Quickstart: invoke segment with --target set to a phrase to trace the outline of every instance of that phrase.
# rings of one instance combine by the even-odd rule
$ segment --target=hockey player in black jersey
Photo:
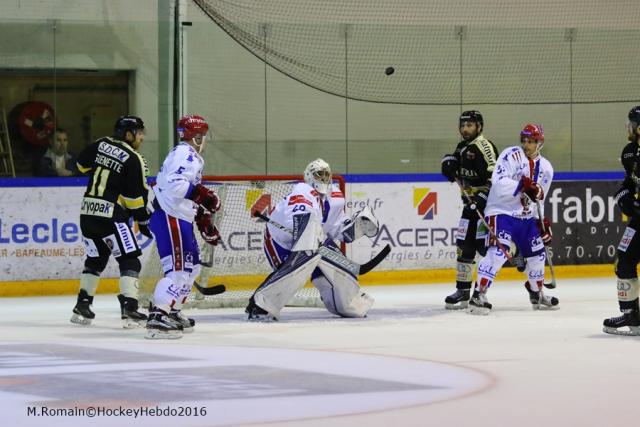
[[[148,194],[149,190],[146,180],[148,174],[145,161],[137,151],[144,139],[144,122],[136,116],[125,115],[115,122],[113,137],[102,137],[89,146],[79,155],[77,165],[80,172],[88,174],[89,180],[81,205],[80,224],[86,256],[84,267],[80,280],[80,289],[70,322],[83,325],[89,325],[95,316],[91,309],[101,273],[106,266],[111,254],[119,264],[120,275],[118,299],[120,303],[124,328],[144,326],[147,316],[138,311],[138,276],[141,269],[139,258],[141,250],[130,225],[131,216],[137,222],[141,232],[148,237],[152,236],[147,226],[150,215],[147,209]]]
[[[617,257],[615,268],[617,279],[617,292],[621,316],[605,319],[603,323],[603,329],[605,333],[624,335],[640,335],[640,309],[639,305],[640,287],[637,271],[637,265],[640,260],[640,237],[637,233],[640,229],[640,168],[640,105],[631,109],[628,115],[628,138],[629,142],[622,150],[621,161],[626,175],[620,187],[616,192],[615,199],[622,212],[629,218],[627,225],[617,249]]]
[[[485,248],[483,242],[475,237],[479,220],[478,210],[483,216],[491,183],[491,178],[498,154],[496,146],[482,135],[484,123],[482,115],[479,111],[464,111],[459,118],[459,131],[463,140],[457,144],[454,152],[444,156],[441,163],[442,173],[450,182],[457,181],[472,199],[472,203],[463,197],[463,209],[456,238],[457,254],[456,292],[446,297],[445,302],[447,309],[462,309],[467,307],[470,296],[470,291],[472,284],[474,259],[477,252],[484,256]]]

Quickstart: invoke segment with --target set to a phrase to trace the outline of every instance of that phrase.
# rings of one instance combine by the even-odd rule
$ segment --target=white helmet
[[[332,173],[328,163],[321,159],[317,159],[309,163],[304,172],[304,178],[305,182],[316,190],[320,195],[326,195],[330,188],[332,181]]]

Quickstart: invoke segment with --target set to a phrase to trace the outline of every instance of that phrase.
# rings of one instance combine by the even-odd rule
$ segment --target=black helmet
[[[483,121],[483,117],[481,113],[479,111],[475,110],[471,110],[469,111],[465,111],[460,115],[459,122],[459,126],[460,126],[465,122],[469,121],[474,122],[478,124],[483,127],[484,122]]]
[[[126,132],[129,131],[135,134],[135,131],[140,130],[144,130],[144,123],[141,118],[131,115],[126,115],[119,117],[114,126],[114,137],[121,140],[125,140]]]
[[[628,114],[628,118],[629,122],[633,123],[633,128],[636,129],[640,124],[640,106],[635,106],[630,110]]]

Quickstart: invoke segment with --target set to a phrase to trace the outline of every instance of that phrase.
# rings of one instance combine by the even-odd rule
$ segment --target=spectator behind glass
[[[65,177],[77,175],[76,159],[72,155],[67,152],[68,142],[68,136],[66,130],[61,128],[57,128],[50,142],[49,148],[39,160],[36,165],[36,176],[49,177]]]

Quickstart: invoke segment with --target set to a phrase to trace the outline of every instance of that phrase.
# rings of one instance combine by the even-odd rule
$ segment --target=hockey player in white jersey
[[[189,294],[193,283],[200,271],[199,248],[194,234],[193,225],[194,221],[206,242],[215,246],[219,241],[221,235],[211,221],[211,215],[220,209],[220,201],[216,194],[201,184],[204,162],[201,156],[205,146],[209,127],[202,117],[195,115],[185,115],[178,121],[179,142],[167,156],[157,176],[157,183],[153,188],[155,196],[154,207],[150,222],[150,228],[156,241],[164,276],[156,285],[153,297],[153,304],[147,324],[147,338],[154,339],[165,338],[172,339],[181,337],[183,332],[192,332],[195,322],[181,313],[181,308]]]
[[[544,295],[542,291],[545,271],[545,254],[544,245],[551,244],[551,232],[550,223],[547,218],[538,218],[537,204],[543,205],[544,198],[548,193],[553,177],[553,168],[549,161],[539,154],[544,142],[543,128],[538,124],[527,124],[520,134],[521,145],[507,148],[499,156],[492,177],[492,183],[485,211],[486,220],[492,231],[491,235],[497,237],[498,242],[490,239],[487,254],[479,262],[477,280],[472,298],[469,304],[469,312],[473,314],[488,314],[492,307],[486,296],[488,290],[507,258],[503,250],[511,251],[515,246],[526,260],[525,272],[528,279],[525,285],[534,309],[541,308],[557,308],[558,302],[557,298]]]
[[[378,221],[370,209],[366,208],[349,218],[344,215],[344,195],[333,183],[330,165],[321,159],[316,159],[307,166],[304,173],[305,182],[296,184],[291,193],[276,205],[270,214],[272,222],[268,223],[265,231],[264,248],[268,260],[274,270],[256,290],[246,309],[249,321],[271,321],[279,319],[281,310],[304,285],[309,278],[319,291],[326,308],[332,313],[342,317],[365,317],[375,300],[361,290],[356,276],[333,257],[329,257],[319,252],[319,247],[324,246],[346,261],[335,241],[351,242],[364,235],[374,238],[379,228]]]

